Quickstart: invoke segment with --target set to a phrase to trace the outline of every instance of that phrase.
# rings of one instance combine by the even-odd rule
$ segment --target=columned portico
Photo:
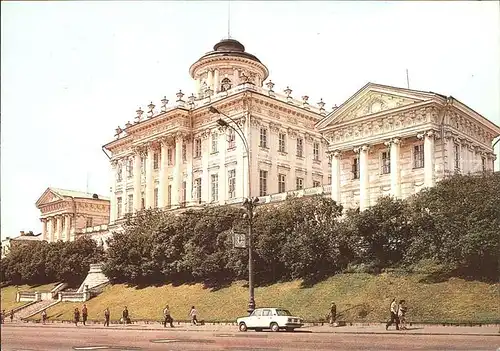
[[[47,228],[47,219],[45,218],[41,218],[42,226],[42,240],[48,240],[48,238],[47,233],[48,235]]]
[[[337,150],[334,151],[329,154],[331,161],[331,197],[338,205],[341,201],[341,172],[340,166],[341,156],[341,152]]]
[[[160,169],[159,174],[159,183],[158,204],[159,208],[163,208],[167,206],[167,195],[166,191],[168,186],[168,160],[167,156],[168,150],[168,143],[166,137],[160,140],[161,144]]]
[[[370,203],[369,184],[368,156],[368,154],[370,147],[369,145],[364,145],[354,149],[355,153],[359,153],[359,160],[360,164],[359,169],[360,177],[360,201],[359,205],[361,211],[369,207]]]
[[[398,199],[401,198],[401,193],[400,164],[400,147],[401,139],[395,138],[385,143],[386,146],[390,146],[390,162],[391,184],[391,194],[393,197]]]
[[[154,207],[154,198],[153,175],[153,164],[154,150],[151,144],[149,144],[147,149],[146,168],[146,182],[145,203],[145,207],[148,209]]]
[[[133,197],[134,211],[137,212],[141,210],[141,150],[137,149],[135,151],[134,167],[133,171],[134,179],[134,195]]]

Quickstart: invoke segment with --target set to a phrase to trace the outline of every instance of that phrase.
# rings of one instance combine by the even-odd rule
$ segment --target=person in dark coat
[[[124,324],[130,324],[129,313],[127,307],[126,305],[122,313],[122,319]]]
[[[110,314],[109,307],[105,309],[104,314],[105,319],[104,326],[108,326],[109,327]]]
[[[336,304],[332,301],[330,309],[329,319],[329,323],[331,324],[335,323],[337,314],[337,309]]]
[[[82,320],[84,327],[86,324],[87,319],[88,315],[88,312],[86,304],[84,304],[82,308]]]
[[[75,326],[77,326],[80,319],[80,312],[77,307],[76,309],[75,307],[74,314],[74,320]]]
[[[10,312],[10,321],[12,324],[14,316],[14,312],[12,309]]]

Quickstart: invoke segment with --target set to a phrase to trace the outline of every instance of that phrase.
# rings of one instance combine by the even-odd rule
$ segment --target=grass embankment
[[[317,321],[325,317],[332,300],[337,303],[337,311],[342,314],[341,319],[350,322],[379,322],[388,319],[388,307],[392,298],[405,299],[409,306],[409,320],[416,322],[441,323],[445,322],[466,323],[486,323],[500,320],[499,301],[499,292],[500,284],[491,284],[454,278],[439,283],[424,283],[426,276],[421,274],[401,275],[385,273],[377,276],[360,273],[353,273],[334,276],[309,288],[302,288],[299,281],[281,283],[255,289],[257,306],[279,306],[287,308],[309,321]],[[121,285],[108,286],[103,293],[87,302],[90,320],[103,319],[103,310],[109,306],[112,320],[119,320],[122,309],[126,304],[133,320],[160,320],[164,305],[169,304],[175,320],[186,320],[190,306],[195,305],[199,312],[199,319],[207,321],[233,321],[239,316],[245,315],[248,298],[248,290],[241,281],[228,287],[215,291],[203,288],[201,284],[177,286],[168,285],[138,289]],[[82,303],[61,303],[47,310],[50,319],[72,320],[74,307],[81,307]],[[39,319],[40,315],[32,318]]]
[[[57,283],[50,283],[52,284],[28,286],[30,285],[7,286],[1,289],[1,305],[0,309],[3,310],[9,311],[14,308],[21,306],[29,302],[16,302],[17,291],[25,291],[36,292],[34,291],[43,292],[49,292],[54,288]]]

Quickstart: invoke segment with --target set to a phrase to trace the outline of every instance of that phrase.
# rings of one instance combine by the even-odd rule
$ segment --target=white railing
[[[85,291],[83,292],[59,292],[58,299],[59,301],[64,302],[84,302],[90,299],[90,293],[89,291]]]
[[[22,291],[18,291],[16,297],[16,301],[19,302],[25,302],[36,301],[40,301],[41,297],[41,294],[37,292],[30,292]]]

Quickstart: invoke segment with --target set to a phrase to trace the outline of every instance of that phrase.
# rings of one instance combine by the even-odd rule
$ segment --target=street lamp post
[[[231,128],[239,136],[243,143],[247,156],[247,167],[248,195],[243,202],[243,207],[247,210],[248,228],[248,264],[249,280],[248,278],[249,290],[248,313],[252,313],[255,308],[254,283],[253,260],[253,227],[254,209],[259,200],[258,197],[251,198],[250,195],[251,188],[250,157],[248,142],[242,130],[235,120],[220,111],[211,105],[208,110],[212,113],[225,116],[230,122],[220,119],[216,120],[218,125],[224,128]],[[230,124],[231,122],[234,126]]]

